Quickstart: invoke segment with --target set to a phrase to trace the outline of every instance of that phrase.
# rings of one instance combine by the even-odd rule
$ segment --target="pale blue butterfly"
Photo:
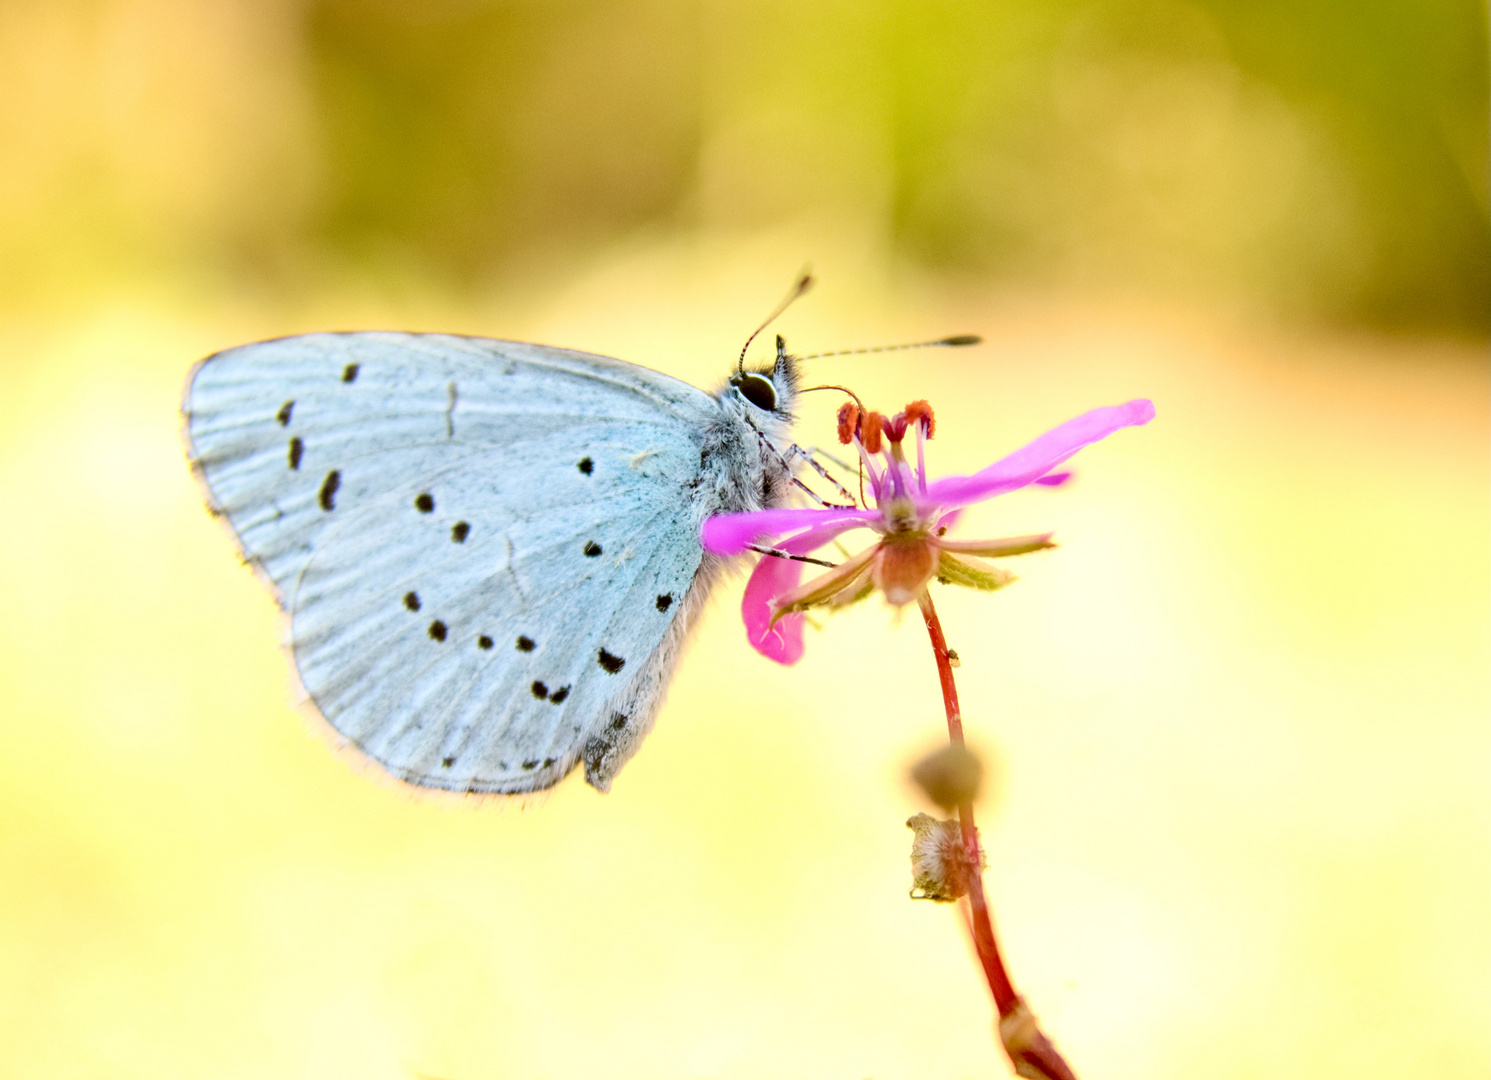
[[[415,785],[472,793],[523,793],[550,787],[582,762],[587,782],[604,792],[650,730],[684,642],[724,564],[699,545],[700,526],[708,515],[783,506],[794,481],[790,429],[798,381],[796,361],[779,345],[775,363],[761,372],[740,367],[714,394],[625,361],[547,346],[437,334],[345,333],[293,337],[228,349],[199,363],[183,405],[192,458],[213,506],[233,526],[246,560],[264,574],[289,618],[294,663],[310,700],[338,733],[394,776]]]

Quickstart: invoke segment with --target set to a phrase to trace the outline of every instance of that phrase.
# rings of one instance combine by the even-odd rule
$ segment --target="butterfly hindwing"
[[[188,392],[188,424],[196,465],[251,561],[268,575],[291,618],[292,643],[303,684],[329,723],[396,776],[426,786],[475,791],[528,791],[552,785],[613,722],[613,703],[628,700],[680,611],[700,564],[696,507],[689,494],[701,470],[698,433],[715,408],[710,397],[682,382],[615,360],[529,345],[432,335],[348,334],[292,338],[228,351],[203,361]]]

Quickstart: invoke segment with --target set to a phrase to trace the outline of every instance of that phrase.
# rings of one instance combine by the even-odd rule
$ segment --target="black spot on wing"
[[[592,459],[588,455],[580,460],[577,467],[580,472],[586,475],[592,474],[594,469],[594,464]]]
[[[403,598],[403,604],[410,612],[416,612],[420,610],[421,604],[419,597],[415,591],[408,591]]]
[[[356,363],[350,363],[345,366],[342,375],[342,381],[345,383],[353,383],[357,377],[360,365]]]
[[[276,415],[276,419],[281,426],[288,426],[290,421],[295,403],[293,399],[287,401],[281,406]]]
[[[519,651],[530,652],[535,649],[536,645],[534,640],[526,636],[519,636],[516,641],[516,647]]]
[[[441,763],[443,768],[450,768],[455,764],[456,758],[452,755],[447,757],[443,758]]]
[[[625,660],[610,653],[602,647],[598,654],[598,662],[605,671],[611,674],[619,672],[625,664]]]
[[[534,681],[531,685],[531,692],[534,697],[541,700],[546,699],[549,692],[547,686],[541,681]]]
[[[478,647],[484,650],[490,650],[493,646],[493,640],[490,636],[484,635],[480,635],[477,640]]]
[[[530,771],[535,768],[540,764],[539,759],[531,759],[521,762],[521,768],[526,771]]]
[[[448,629],[446,625],[443,621],[437,619],[432,622],[428,629],[429,637],[434,640],[442,642],[446,640]]]
[[[335,496],[340,484],[340,470],[333,470],[327,474],[319,493],[319,504],[324,511],[331,512],[335,507]]]
[[[612,731],[619,731],[624,729],[630,718],[621,712],[613,713],[609,726]]]
[[[671,607],[673,600],[672,594],[663,594],[656,597],[656,609],[660,612],[666,612]]]
[[[549,695],[549,701],[556,704],[561,703],[566,699],[570,691],[570,686],[565,686],[552,691]]]
[[[304,445],[302,440],[298,435],[290,440],[288,448],[288,462],[290,469],[295,470],[299,469],[304,450]]]
[[[603,553],[603,549],[599,544],[592,540],[586,542],[583,551],[584,555],[588,557],[597,557]]]
[[[431,513],[435,508],[435,503],[433,498],[428,492],[418,494],[414,501],[414,506],[422,513]]]
[[[470,524],[464,521],[458,521],[453,526],[451,532],[451,538],[453,542],[460,543],[464,543],[470,532]]]

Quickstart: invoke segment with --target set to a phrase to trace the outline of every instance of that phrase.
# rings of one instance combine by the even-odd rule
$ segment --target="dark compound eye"
[[[776,407],[776,390],[770,379],[758,373],[741,373],[730,378],[730,385],[751,403],[764,411],[774,411]]]

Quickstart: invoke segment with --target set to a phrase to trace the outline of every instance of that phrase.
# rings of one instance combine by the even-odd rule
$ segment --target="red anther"
[[[871,410],[864,414],[861,423],[860,437],[865,450],[872,455],[881,451],[883,418],[878,412]]]
[[[919,422],[923,425],[926,437],[931,438],[935,432],[935,419],[932,408],[926,400],[916,400],[906,406],[904,414],[909,424]]]
[[[853,401],[847,401],[838,409],[838,437],[840,442],[846,445],[850,443],[858,431],[860,416],[860,409]]]
[[[882,422],[885,433],[891,442],[898,443],[903,440],[907,429],[907,420],[904,412],[889,418],[883,418]]]

